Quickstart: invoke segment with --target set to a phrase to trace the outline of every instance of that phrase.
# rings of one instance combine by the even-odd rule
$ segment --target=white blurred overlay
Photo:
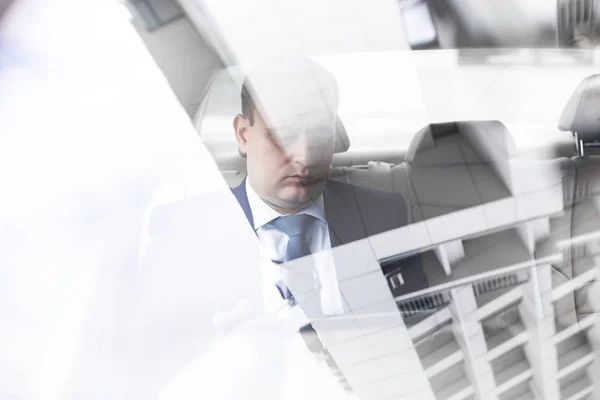
[[[124,301],[126,283],[134,276],[143,214],[156,181],[177,174],[178,163],[189,161],[185,169],[202,170],[203,188],[210,191],[226,187],[212,160],[197,137],[189,120],[130,23],[127,8],[114,1],[46,0],[17,0],[4,18],[0,27],[0,268],[0,398],[47,399],[79,397],[78,388],[88,385],[89,397],[106,398],[95,381],[109,383],[111,339],[115,328],[115,312]],[[103,389],[110,394],[110,384]]]

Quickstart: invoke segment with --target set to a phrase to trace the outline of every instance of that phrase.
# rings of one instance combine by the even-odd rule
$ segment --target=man
[[[299,394],[320,378],[302,378],[312,367],[302,369],[303,373],[291,373],[289,368],[307,364],[306,343],[312,351],[325,351],[311,326],[313,319],[349,313],[339,289],[339,272],[350,267],[327,250],[405,225],[407,221],[406,203],[400,195],[361,188],[327,179],[336,143],[338,89],[334,77],[321,66],[306,58],[285,58],[261,65],[248,73],[242,91],[242,113],[234,117],[233,126],[240,153],[246,158],[248,177],[232,191],[248,221],[240,221],[238,214],[223,216],[232,194],[215,193],[155,208],[150,221],[151,240],[141,271],[140,298],[145,299],[137,309],[131,331],[135,340],[131,347],[139,357],[160,357],[163,376],[178,376],[163,394],[169,399],[176,393],[190,393],[190,386],[211,387],[211,399],[218,393],[224,398],[252,397],[249,393],[258,390],[262,398],[280,398],[284,386]],[[412,266],[404,276],[406,291],[420,290],[428,283],[418,264]],[[231,227],[228,237],[216,241],[217,227]],[[248,233],[261,244],[258,254],[248,246]],[[252,298],[252,289],[262,285],[261,299]],[[180,374],[178,369],[199,354],[199,358]],[[232,376],[231,385],[218,383],[222,376]],[[264,303],[265,313],[255,312],[257,302]],[[138,368],[156,369],[150,361]],[[293,332],[292,346],[283,338]],[[165,383],[153,378],[151,384],[157,387]],[[251,230],[240,229],[240,223],[250,224]],[[254,269],[261,277],[252,276]]]
[[[328,179],[329,169],[334,152],[338,122],[338,89],[334,77],[324,68],[308,58],[294,58],[273,61],[254,70],[246,78],[242,88],[242,113],[235,116],[233,123],[240,153],[246,158],[248,175],[242,183],[232,190],[271,260],[280,263],[316,253],[406,225],[408,211],[404,199],[398,194],[366,189]],[[344,268],[343,264],[331,267],[332,261],[316,258],[315,289],[320,284],[322,311],[326,314],[342,313],[343,309],[337,291],[335,268]],[[427,280],[419,265],[415,265],[405,272],[406,293],[427,287]],[[294,272],[286,269],[282,280],[291,279]],[[285,297],[290,295],[287,290],[278,285]],[[299,233],[295,238],[290,237],[291,231]],[[330,282],[323,287],[324,280]]]

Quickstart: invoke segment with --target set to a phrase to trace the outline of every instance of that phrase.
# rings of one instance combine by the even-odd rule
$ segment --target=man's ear
[[[233,125],[240,154],[243,158],[247,156],[248,139],[249,129],[249,122],[247,118],[241,114],[237,114],[233,121]]]

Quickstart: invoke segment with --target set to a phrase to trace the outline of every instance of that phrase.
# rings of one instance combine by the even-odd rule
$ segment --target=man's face
[[[320,196],[325,186],[334,150],[335,119],[328,113],[311,113],[284,119],[285,123],[269,124],[260,112],[254,110],[254,122],[251,126],[249,119],[241,115],[235,116],[234,125],[240,151],[246,155],[248,175],[252,186],[259,196],[273,208],[282,213],[295,213]]]

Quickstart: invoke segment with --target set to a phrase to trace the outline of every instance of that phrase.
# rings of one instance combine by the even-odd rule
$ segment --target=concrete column
[[[473,290],[471,286],[467,286],[451,290],[452,301],[450,308],[454,320],[453,329],[458,342],[464,353],[465,359],[465,370],[474,388],[476,398],[480,400],[494,400],[498,398],[496,394],[496,383],[492,368],[487,358],[487,347],[482,327],[477,317],[477,307]]]
[[[530,334],[530,340],[525,346],[525,352],[533,371],[533,378],[531,388],[536,398],[542,398],[546,400],[560,400],[560,388],[556,377],[558,370],[558,360],[556,348],[551,341],[556,332],[555,325],[555,315],[552,300],[552,286],[551,265],[543,264],[531,268],[529,281],[523,285],[523,298],[519,310],[523,322]]]
[[[588,375],[594,386],[594,390],[595,398],[600,398],[600,379],[597,372],[600,365],[600,322],[595,322],[597,323],[587,331],[588,338],[596,357],[596,359],[588,369]],[[587,293],[589,306],[594,313],[598,313],[600,316],[600,280],[597,280],[590,285]],[[600,276],[600,268],[596,267],[599,272]]]

